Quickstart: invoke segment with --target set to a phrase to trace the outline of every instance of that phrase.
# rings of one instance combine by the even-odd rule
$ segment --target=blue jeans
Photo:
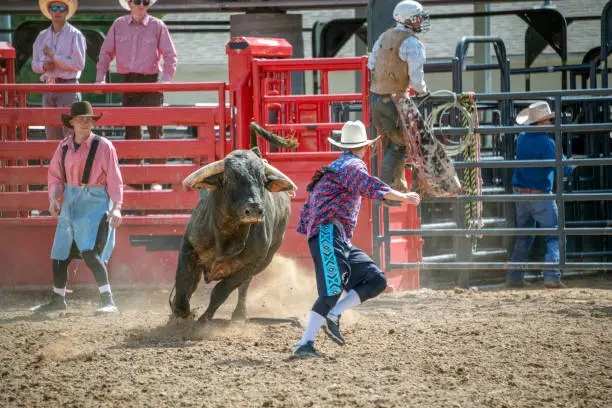
[[[545,201],[541,202],[516,202],[516,228],[536,228],[536,221],[543,228],[556,228],[558,220],[558,211],[556,201]],[[515,243],[511,258],[511,262],[526,262],[527,260],[530,248],[534,240],[535,236],[516,236]],[[559,236],[546,236],[546,247],[545,262],[555,263],[559,263]],[[559,269],[553,269],[551,270],[542,270],[544,280],[555,281],[560,281],[560,273]],[[507,282],[517,282],[523,279],[524,275],[524,271],[520,270],[509,270],[507,278]]]

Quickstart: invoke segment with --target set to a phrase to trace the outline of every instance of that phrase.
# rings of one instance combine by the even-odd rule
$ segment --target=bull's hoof
[[[209,323],[212,319],[208,316],[205,314],[203,314],[197,319],[198,323],[203,324]]]
[[[175,318],[180,318],[185,319],[191,317],[193,317],[193,315],[190,310],[186,310],[177,308],[175,306],[172,311],[172,316]]]
[[[177,301],[176,297],[170,301],[170,308],[173,316],[177,318],[181,318],[185,319],[189,317],[193,317],[191,310],[190,305],[188,301]]]
[[[243,323],[247,321],[246,313],[233,313],[231,317],[231,321],[234,322]]]
[[[176,313],[173,311],[169,316],[170,320],[193,320],[195,316],[194,315],[194,314],[190,312],[186,313]]]

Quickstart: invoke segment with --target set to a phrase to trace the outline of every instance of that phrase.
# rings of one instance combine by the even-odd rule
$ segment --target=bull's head
[[[183,182],[183,186],[198,189],[218,190],[224,197],[232,217],[236,217],[243,223],[257,223],[263,221],[264,188],[271,192],[287,192],[297,190],[297,186],[284,174],[263,160],[255,152],[248,150],[237,150],[227,155],[225,159],[211,163],[190,174]]]

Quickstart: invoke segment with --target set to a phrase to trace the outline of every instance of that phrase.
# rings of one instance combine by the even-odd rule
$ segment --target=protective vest
[[[402,43],[413,34],[402,30],[398,30],[391,28],[386,31],[382,36],[372,76],[370,91],[379,94],[405,93],[408,88],[409,84],[409,70],[408,63],[400,59],[399,54],[399,50]]]

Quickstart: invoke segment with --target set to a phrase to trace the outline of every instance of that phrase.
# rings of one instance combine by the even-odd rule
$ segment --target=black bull
[[[239,294],[237,305],[231,319],[246,319],[246,294],[252,278],[267,267],[281,244],[290,216],[290,192],[296,190],[295,184],[279,171],[262,160],[258,148],[254,147],[250,150],[237,150],[227,155],[225,159],[206,165],[186,178],[183,184],[202,190],[196,207],[191,216],[183,237],[179,254],[175,282],[176,293],[170,304],[174,317],[186,317],[191,314],[190,299],[202,277],[206,282],[219,281],[212,290],[209,305],[198,321],[205,322],[211,320],[215,312],[224,302],[233,290],[238,288]],[[295,141],[283,139],[252,124],[251,146],[256,142],[255,131],[268,140],[282,147],[295,147]]]

